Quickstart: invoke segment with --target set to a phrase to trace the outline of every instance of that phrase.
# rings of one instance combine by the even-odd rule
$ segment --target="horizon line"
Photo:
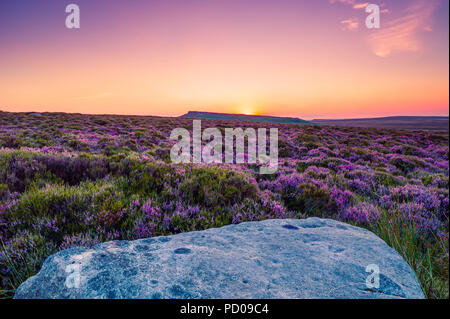
[[[91,116],[121,116],[144,117],[174,118],[179,118],[184,115],[188,114],[189,112],[206,113],[215,114],[234,115],[238,115],[252,117],[268,117],[289,118],[304,119],[301,117],[290,115],[281,115],[259,114],[228,113],[224,112],[200,111],[190,111],[190,110],[183,114],[177,116],[175,115],[163,115],[141,114],[132,114],[110,113],[88,113],[76,112],[54,111],[7,111],[0,109],[0,113],[15,113],[19,114],[36,113],[59,114],[75,114]],[[431,118],[435,117],[448,118],[450,117],[450,114],[442,115],[400,115],[389,115],[366,117],[362,117],[326,118],[325,117],[319,118],[313,118],[306,121],[323,120],[353,120],[376,119],[381,119],[399,117],[406,117],[410,118],[414,117]]]

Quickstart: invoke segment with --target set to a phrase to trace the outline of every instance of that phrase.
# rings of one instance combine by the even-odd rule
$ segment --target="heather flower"
[[[59,247],[61,249],[68,249],[78,247],[88,247],[90,248],[100,243],[101,242],[97,236],[91,234],[81,233],[76,233],[78,234],[64,236],[62,242]]]
[[[353,206],[348,208],[341,212],[340,217],[343,221],[348,221],[350,222],[366,224],[366,223],[373,222],[379,217],[379,213],[377,209],[371,204],[366,202],[360,202]]]
[[[173,127],[190,126],[189,121],[181,119],[44,114],[38,119],[25,114],[1,113],[0,120],[0,237],[7,250],[0,249],[0,290],[8,288],[11,270],[4,262],[7,255],[19,270],[25,261],[35,260],[36,272],[42,259],[57,250],[81,246],[89,247],[103,241],[142,238],[222,226],[227,224],[275,218],[314,216],[339,219],[375,230],[380,220],[379,211],[402,224],[413,225],[419,250],[436,244],[446,249],[439,258],[433,257],[433,269],[448,262],[449,157],[448,133],[417,131],[412,132],[318,126],[286,126],[275,124],[281,133],[279,169],[276,174],[263,176],[256,174],[257,166],[227,164],[213,165],[175,165],[168,162],[171,143],[167,140]]]
[[[343,210],[353,202],[354,196],[350,191],[346,190],[343,191],[335,186],[330,190],[330,199],[334,202],[338,209],[338,211],[342,211]]]

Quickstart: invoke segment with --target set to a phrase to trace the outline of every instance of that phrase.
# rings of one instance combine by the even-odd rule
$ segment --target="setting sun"
[[[258,113],[256,110],[256,109],[253,104],[249,103],[247,104],[243,104],[240,106],[236,107],[236,108],[233,112],[233,113],[237,113],[245,115],[258,115]]]

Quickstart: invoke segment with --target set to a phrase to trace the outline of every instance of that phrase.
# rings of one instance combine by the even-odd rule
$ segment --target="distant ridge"
[[[182,118],[203,119],[220,120],[232,120],[254,122],[264,122],[286,124],[312,124],[309,122],[298,118],[286,117],[282,117],[259,115],[251,115],[237,114],[217,113],[209,112],[189,111],[189,112],[179,117]]]
[[[341,126],[362,127],[382,128],[389,129],[406,129],[429,130],[449,130],[449,116],[390,116],[392,117],[369,118],[347,119],[341,119],[337,120],[331,119],[316,119],[312,120],[312,123],[327,125]]]

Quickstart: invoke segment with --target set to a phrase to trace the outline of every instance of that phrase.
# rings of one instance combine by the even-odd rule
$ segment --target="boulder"
[[[79,247],[58,252],[47,259],[38,274],[25,281],[17,290],[14,298],[238,298],[425,298],[414,272],[398,253],[370,231],[330,219],[309,218],[304,220],[290,219],[249,222],[212,229],[130,241],[115,241],[100,244],[92,248]]]

